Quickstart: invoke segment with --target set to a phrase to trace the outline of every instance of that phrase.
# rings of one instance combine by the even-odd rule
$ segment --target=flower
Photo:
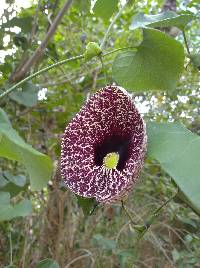
[[[131,190],[143,165],[147,145],[146,128],[145,124],[142,118],[125,89],[117,86],[106,86],[100,90],[90,98],[80,111],[72,120],[66,128],[61,143],[61,174],[65,183],[72,191],[78,195],[89,198],[95,198],[98,202],[109,203],[122,200]]]

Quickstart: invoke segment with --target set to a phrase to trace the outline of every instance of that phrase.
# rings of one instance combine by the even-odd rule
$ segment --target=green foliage
[[[148,156],[153,158],[157,160],[161,165],[164,170],[170,175],[192,205],[195,210],[200,214],[200,182],[199,178],[200,170],[200,138],[197,134],[192,133],[180,124],[176,123],[159,123],[149,122],[148,125]]]
[[[174,90],[177,83],[181,73],[183,70],[184,57],[184,53],[183,48],[180,43],[163,33],[157,30],[143,28],[143,40],[137,49],[137,52],[133,51],[128,51],[120,53],[116,58],[113,64],[113,77],[116,82],[120,85],[132,91],[159,90]]]
[[[41,262],[37,264],[36,268],[59,268],[59,266],[57,262],[51,259],[45,259],[47,260],[42,260]]]
[[[26,50],[28,47],[28,41],[26,37],[20,33],[18,34],[17,34],[13,37],[13,41],[16,46],[19,47],[20,47],[24,50]]]
[[[22,175],[14,176],[8,171],[5,171],[4,170],[3,175],[9,182],[11,182],[16,185],[20,187],[23,187],[25,185],[26,181],[26,177]]]
[[[162,13],[154,15],[148,15],[141,13],[138,14],[133,17],[133,20],[131,25],[130,28],[132,30],[139,28],[148,27],[168,27],[175,26],[183,30],[188,23],[196,17],[192,16],[194,15],[188,14],[179,15],[172,11],[167,11]]]
[[[24,217],[28,215],[32,212],[32,206],[30,201],[26,199],[23,200],[13,206],[10,203],[10,194],[7,192],[0,192],[0,221],[10,220],[17,217],[21,216]]]
[[[33,84],[32,82],[28,81],[23,84],[21,88],[19,88],[15,91],[11,92],[9,96],[10,96],[10,98],[18,103],[28,107],[31,107],[37,104],[38,100],[38,93],[39,89],[38,86]]]
[[[193,65],[193,66],[199,70],[200,70],[200,54],[196,54],[198,53],[194,54],[191,54],[187,56],[190,58]]]
[[[32,24],[33,18],[29,16],[25,17],[21,17],[23,18],[15,17],[8,21],[2,24],[1,27],[2,29],[9,28],[16,26],[20,28],[22,32],[26,33],[30,32],[30,31],[32,28]]]
[[[115,11],[117,11],[118,2],[120,1],[116,0],[108,0],[110,1],[104,0],[97,0],[93,8],[93,13],[94,11],[95,15],[100,17],[104,19],[104,20],[108,20],[112,15]]]
[[[0,173],[0,190],[4,192],[9,192],[12,198],[22,191],[27,190],[28,183],[27,185],[26,177],[23,175],[16,175],[14,176],[10,171],[6,170],[4,172]]]
[[[0,132],[0,156],[13,160],[21,162],[26,168],[29,174],[31,187],[33,190],[37,190],[41,189],[46,186],[49,179],[50,181],[52,170],[52,165],[51,161],[49,157],[39,152],[34,149],[24,141],[12,127],[7,116],[4,111],[0,108],[0,127],[1,125]]]

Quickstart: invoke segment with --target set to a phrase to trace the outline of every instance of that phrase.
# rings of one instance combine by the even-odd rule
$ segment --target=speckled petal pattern
[[[61,147],[61,173],[65,183],[74,193],[88,198],[93,197],[99,202],[108,203],[114,202],[123,199],[133,187],[143,164],[147,144],[146,127],[143,119],[134,105],[132,100],[124,89],[116,86],[106,86],[100,90],[90,98],[80,111],[72,120],[67,127],[62,138]],[[103,159],[105,155],[112,152],[118,152],[120,156],[120,160],[116,169],[106,170],[103,164]]]

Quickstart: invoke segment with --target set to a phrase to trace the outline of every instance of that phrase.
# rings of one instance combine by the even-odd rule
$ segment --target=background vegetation
[[[78,111],[88,97],[98,89],[117,80],[123,85],[123,77],[118,67],[112,66],[118,52],[113,52],[101,58],[95,57],[88,61],[82,59],[69,62],[52,69],[26,82],[11,93],[0,99],[1,110],[0,119],[0,190],[0,267],[35,267],[41,268],[48,267],[110,267],[116,268],[143,267],[186,267],[200,267],[200,223],[197,209],[178,195],[165,206],[142,239],[138,240],[137,234],[120,204],[99,207],[91,216],[87,216],[88,205],[84,203],[82,210],[76,196],[63,186],[59,171],[60,139],[67,123]],[[109,26],[123,3],[116,1],[104,1],[92,11],[90,1],[39,0],[31,2],[29,7],[19,8],[20,0],[7,0],[1,18],[0,43],[0,79],[1,93],[30,74],[59,61],[84,54],[88,42],[101,43]],[[175,89],[162,91],[151,91],[143,90],[131,92],[135,103],[146,121],[167,122],[181,122],[194,133],[200,134],[199,57],[195,58],[192,65],[186,56],[184,64],[184,69]],[[130,26],[134,15],[142,12],[146,14],[157,14],[166,9],[173,10],[180,14],[196,15],[187,25],[185,30],[189,52],[195,54],[199,52],[200,39],[199,16],[200,5],[198,0],[182,0],[172,1],[150,0],[134,1],[130,0],[119,17],[115,22],[104,45],[104,53],[126,47],[137,47],[142,40],[141,29],[131,30]],[[147,158],[138,183],[126,202],[126,206],[129,210],[135,222],[142,225],[152,212],[173,196],[177,187],[171,177],[164,171],[156,160]],[[160,29],[166,31],[183,45],[186,53],[188,53],[182,33],[176,28]],[[52,27],[59,12],[63,10],[65,4],[65,11],[53,33]],[[174,79],[167,69],[162,83],[168,86],[168,79]],[[190,160],[200,166],[198,155],[193,155]],[[181,152],[181,147],[174,146],[171,154]],[[190,181],[188,192],[199,185]],[[44,43],[43,54],[37,47]],[[151,63],[145,61],[146,67],[151,68]],[[200,202],[199,196],[196,196],[196,203]],[[49,34],[51,38],[43,42]],[[194,170],[190,170],[192,179]],[[189,161],[186,157],[185,164]],[[8,117],[12,125],[8,121]]]

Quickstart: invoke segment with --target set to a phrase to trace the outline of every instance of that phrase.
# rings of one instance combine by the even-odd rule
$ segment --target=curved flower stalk
[[[86,104],[67,126],[61,142],[61,173],[65,183],[73,192],[81,196],[89,198],[96,198],[97,202],[108,203],[118,201],[124,198],[131,190],[136,181],[143,164],[147,144],[146,127],[142,118],[128,94],[123,88],[115,86],[106,86],[100,90],[90,98]]]

